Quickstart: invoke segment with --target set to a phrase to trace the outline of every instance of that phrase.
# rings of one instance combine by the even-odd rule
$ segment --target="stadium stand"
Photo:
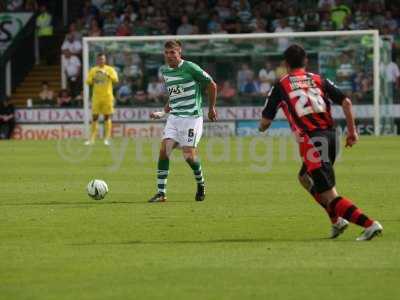
[[[246,33],[257,32],[286,32],[307,31],[379,29],[383,39],[390,41],[393,49],[392,63],[381,67],[392,83],[394,94],[399,86],[399,57],[397,53],[400,46],[400,7],[396,1],[373,0],[361,1],[330,0],[280,1],[222,0],[161,0],[157,1],[145,0],[91,0],[82,1],[72,0],[70,4],[70,24],[67,32],[62,30],[62,40],[55,38],[52,47],[58,47],[57,51],[63,55],[69,50],[69,55],[76,57],[73,63],[81,62],[81,39],[85,36],[120,36],[180,34]],[[269,60],[268,65],[246,66],[238,64],[236,72],[236,82],[227,81],[223,78],[216,78],[221,88],[220,93],[224,103],[228,105],[245,104],[261,104],[272,82],[283,73],[280,60]],[[144,62],[136,55],[125,55],[121,52],[120,57],[112,57],[114,64],[118,65],[118,61],[123,61],[125,66],[121,71],[120,85],[116,86],[117,105],[158,105],[163,98],[160,94],[160,86],[156,74],[148,74]],[[336,60],[333,68],[337,69],[336,78],[340,87],[352,94],[355,103],[372,102],[372,70],[356,60],[356,52],[344,54]],[[58,92],[61,88],[59,83],[61,58],[55,66],[36,66],[12,97],[18,105],[25,104],[24,98],[35,98],[39,94],[42,81],[47,81],[53,91]],[[30,0],[10,0],[0,9],[17,10],[38,10],[40,1]],[[81,77],[72,75],[68,77],[68,86],[71,96],[80,98],[82,85],[77,83],[76,78],[81,82]],[[277,51],[285,49],[289,41],[283,38],[278,41]],[[399,96],[395,93],[395,102],[399,102]]]

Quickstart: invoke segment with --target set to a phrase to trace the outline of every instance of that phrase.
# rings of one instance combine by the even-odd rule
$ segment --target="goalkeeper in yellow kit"
[[[97,55],[96,66],[90,69],[86,82],[88,85],[92,86],[92,116],[91,135],[89,140],[84,143],[87,145],[92,145],[95,141],[98,129],[98,119],[100,114],[104,114],[105,134],[104,145],[110,145],[111,131],[112,126],[111,115],[113,114],[114,108],[113,84],[118,82],[118,75],[114,68],[106,64],[106,56],[103,52]]]

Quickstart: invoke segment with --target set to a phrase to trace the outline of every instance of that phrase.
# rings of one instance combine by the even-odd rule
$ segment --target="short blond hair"
[[[166,42],[165,42],[164,46],[166,49],[171,48],[176,48],[174,47],[182,48],[182,43],[180,41],[176,40],[170,40]]]

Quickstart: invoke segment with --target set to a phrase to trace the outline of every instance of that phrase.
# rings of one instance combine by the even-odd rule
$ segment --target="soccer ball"
[[[94,179],[89,182],[87,186],[87,192],[90,197],[96,200],[100,200],[104,199],[104,198],[108,192],[109,191],[108,186],[105,181],[97,179]]]

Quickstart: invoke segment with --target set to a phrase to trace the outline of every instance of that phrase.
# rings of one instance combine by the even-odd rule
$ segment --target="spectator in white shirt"
[[[243,63],[237,74],[237,86],[239,90],[242,90],[242,86],[243,88],[247,81],[247,78],[254,77],[254,73],[250,68],[248,64],[244,63]]]
[[[399,67],[396,62],[392,61],[385,66],[385,70],[386,80],[389,82],[396,83],[398,80],[400,76],[400,72]]]
[[[92,4],[98,8],[99,10],[103,7],[102,6],[105,2],[105,0],[92,0]]]
[[[397,96],[397,95],[396,91],[399,85],[400,72],[399,67],[396,62],[392,61],[382,67],[384,67],[384,72],[386,81],[388,85],[389,98],[390,97],[392,97],[393,101],[394,101]]]
[[[77,96],[80,92],[82,79],[81,78],[81,63],[78,57],[74,55],[72,55],[70,51],[66,50],[64,55],[63,62],[63,69],[65,70],[68,82],[68,86],[71,93],[72,98],[73,97]]]
[[[266,96],[270,90],[273,84],[276,79],[276,75],[274,70],[270,62],[266,62],[264,68],[260,70],[258,75],[260,83],[260,93],[264,96]]]
[[[125,9],[123,14],[121,14],[120,19],[120,23],[123,23],[125,19],[129,19],[130,22],[133,22],[137,20],[138,16],[134,11],[134,9],[133,5],[129,4],[128,4]]]
[[[24,3],[24,1],[22,0],[10,0],[12,1],[8,1],[7,8],[10,11],[17,11],[21,9]]]
[[[156,103],[161,103],[162,101],[162,99],[165,93],[165,88],[164,84],[161,79],[152,78],[150,81],[150,82],[147,87],[148,98],[149,100],[153,100]]]
[[[62,45],[61,49],[63,54],[65,55],[67,51],[72,55],[81,56],[82,49],[82,45],[80,41],[79,40],[75,38],[75,36],[71,34],[67,34],[67,35]]]
[[[181,24],[178,28],[177,31],[177,35],[188,35],[193,34],[194,29],[192,24],[189,23],[189,19],[187,15],[183,15],[181,18]]]
[[[282,18],[282,19],[279,20],[278,25],[275,30],[276,33],[293,32],[293,30],[292,28],[288,26],[287,20]],[[281,37],[277,39],[278,47],[278,51],[281,52],[287,49],[289,45],[289,39],[285,37]]]
[[[131,104],[131,99],[133,95],[132,89],[131,87],[131,83],[129,79],[125,78],[123,81],[121,87],[120,85],[117,91],[117,104],[121,106],[127,106]]]

